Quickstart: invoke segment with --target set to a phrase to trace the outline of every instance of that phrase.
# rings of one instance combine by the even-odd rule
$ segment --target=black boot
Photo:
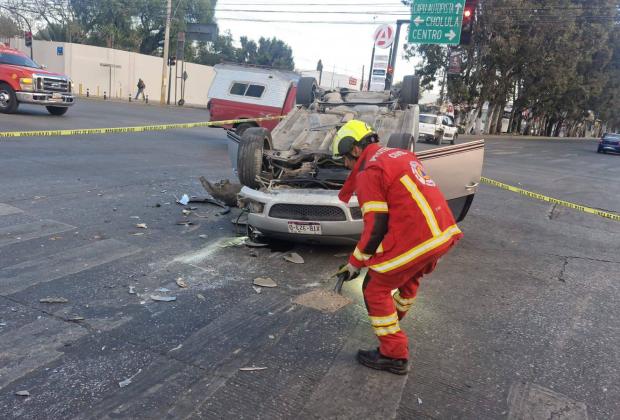
[[[408,359],[394,359],[381,355],[378,349],[372,350],[358,350],[357,359],[362,365],[379,370],[385,370],[398,375],[405,375],[408,371]]]

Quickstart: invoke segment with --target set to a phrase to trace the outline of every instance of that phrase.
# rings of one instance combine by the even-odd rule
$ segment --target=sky
[[[217,0],[216,17],[220,33],[229,29],[237,43],[240,36],[244,35],[256,41],[261,37],[276,37],[281,39],[292,47],[296,68],[300,70],[314,70],[320,58],[326,71],[334,71],[359,78],[365,65],[365,79],[367,81],[373,45],[373,33],[383,23],[391,24],[396,29],[396,19],[409,19],[409,7],[396,0],[307,0],[302,4],[295,0]],[[414,64],[402,59],[403,45],[407,39],[407,25],[403,25],[401,31],[398,58],[396,64],[395,81],[402,80],[403,76],[414,73]],[[259,20],[297,22],[260,22]],[[263,11],[279,11],[275,13],[256,12]],[[229,20],[231,19],[246,19],[250,21]],[[311,21],[319,23],[299,23]],[[320,23],[329,21],[338,23]],[[351,22],[363,22],[355,25]]]

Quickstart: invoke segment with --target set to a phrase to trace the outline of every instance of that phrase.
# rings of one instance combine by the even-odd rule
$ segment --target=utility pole
[[[364,81],[365,65],[363,65],[362,68],[361,80],[360,87],[360,91],[363,91],[364,89]]]
[[[399,42],[401,27],[402,25],[411,23],[409,19],[403,20],[398,19],[397,22],[397,27],[394,41],[390,56],[389,65],[392,69],[392,76],[389,82],[386,87],[390,89],[394,79],[395,73],[395,69]]]
[[[172,8],[172,0],[167,0],[166,24],[165,29],[164,48],[163,55],[162,76],[161,87],[160,104],[166,104],[166,94],[168,66],[169,44],[170,31]]]

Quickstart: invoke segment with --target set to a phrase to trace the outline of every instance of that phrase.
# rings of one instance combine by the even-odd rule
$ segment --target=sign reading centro
[[[394,40],[395,33],[393,29],[390,25],[380,25],[374,33],[375,47],[385,49],[390,47]]]
[[[441,44],[458,45],[460,42],[461,30],[463,18],[463,11],[465,0],[416,0],[412,2],[411,11],[411,21],[408,40],[410,43],[433,44]]]

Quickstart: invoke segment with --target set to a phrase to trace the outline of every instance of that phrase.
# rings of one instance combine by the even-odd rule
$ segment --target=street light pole
[[[162,72],[160,103],[162,105],[166,103],[166,94],[168,66],[169,46],[170,29],[172,9],[172,0],[167,0],[167,7],[166,20],[165,33],[164,44]]]
[[[397,26],[394,43],[393,44],[393,48],[391,52],[391,56],[389,61],[389,65],[392,69],[392,76],[390,79],[389,83],[386,87],[390,89],[394,79],[395,73],[396,60],[397,58],[399,41],[401,28],[402,25],[411,23],[409,19],[403,20],[398,19],[397,22]]]

